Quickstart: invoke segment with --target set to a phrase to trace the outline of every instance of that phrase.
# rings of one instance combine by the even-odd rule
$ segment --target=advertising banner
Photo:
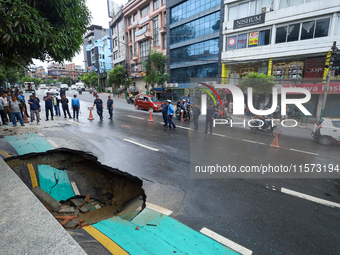
[[[256,46],[258,43],[258,32],[251,32],[253,33],[249,33],[249,46]]]

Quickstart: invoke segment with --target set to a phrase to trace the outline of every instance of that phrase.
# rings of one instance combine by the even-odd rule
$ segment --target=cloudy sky
[[[104,28],[108,28],[110,19],[108,16],[107,0],[86,0],[86,3],[92,15],[92,20],[91,24],[100,25],[104,27]],[[77,63],[75,64],[84,66],[84,62],[83,51],[81,50],[82,51],[73,58],[71,63]],[[37,60],[34,60],[34,64],[38,66],[42,66],[46,67],[48,63]],[[114,0],[115,4],[120,5],[124,4],[128,1],[126,0]],[[66,63],[70,63],[71,62],[64,62]]]

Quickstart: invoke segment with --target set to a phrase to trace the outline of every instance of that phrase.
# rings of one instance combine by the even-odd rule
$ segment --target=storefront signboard
[[[240,19],[234,21],[234,29],[240,28],[257,25],[259,24],[263,24],[265,21],[265,13],[261,13],[261,14],[248,17]]]
[[[149,21],[149,14],[145,16],[140,19],[140,25],[144,24],[145,22]]]
[[[237,41],[236,38],[237,37],[230,37],[228,40],[228,45],[231,47],[235,46]]]
[[[251,32],[253,33],[249,33],[249,46],[254,46],[258,44],[258,32]]]

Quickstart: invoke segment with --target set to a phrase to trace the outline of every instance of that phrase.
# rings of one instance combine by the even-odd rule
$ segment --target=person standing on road
[[[171,104],[171,100],[166,101],[168,102],[168,113],[167,111],[168,121],[169,127],[167,128],[171,130],[171,124],[175,130],[176,127],[172,120],[174,113],[174,109],[172,105]]]
[[[78,120],[80,105],[79,99],[78,99],[76,94],[74,94],[74,98],[71,101],[71,106],[73,110],[73,119],[77,118],[76,119]]]
[[[207,108],[206,121],[206,128],[204,133],[207,133],[208,131],[208,125],[210,128],[210,134],[212,134],[213,122],[214,110],[213,106],[212,108],[210,103],[209,103]]]
[[[7,125],[6,121],[5,110],[5,104],[3,99],[3,95],[5,95],[5,93],[3,92],[1,92],[0,97],[0,114],[3,125]]]
[[[61,116],[60,109],[60,105],[59,107],[60,103],[60,99],[56,96],[54,96],[53,100],[53,104],[55,112],[56,117],[57,116]]]
[[[228,112],[230,116],[232,115],[233,111],[233,102],[231,99],[228,105]]]
[[[164,100],[162,107],[162,112],[164,124],[164,127],[166,127],[168,123],[168,119],[167,121],[168,117],[167,115],[168,113],[168,101],[166,100]]]
[[[27,110],[28,110],[26,104],[25,98],[23,94],[23,91],[20,91],[19,94],[18,98],[19,98],[23,101],[26,115],[28,118],[30,117]]]
[[[63,87],[60,91],[60,97],[62,98],[63,95],[66,95],[66,91]]]
[[[72,118],[69,111],[69,105],[68,107],[69,100],[66,98],[65,93],[62,97],[61,102],[64,115],[64,118],[68,118],[66,116],[66,112],[71,120],[71,118]]]
[[[103,118],[103,102],[99,97],[99,95],[96,95],[96,99],[94,101],[93,108],[96,104],[97,112],[97,113],[100,117],[100,120],[104,119]]]
[[[25,126],[23,120],[20,110],[20,103],[17,99],[17,96],[15,95],[13,95],[11,101],[8,102],[8,110],[11,115],[12,123],[13,123],[13,127],[16,127],[17,125],[16,118],[18,118],[18,119],[21,124],[21,126]]]
[[[279,114],[280,110],[280,106],[278,104],[275,110],[273,115],[274,119],[278,119]]]
[[[108,111],[110,116],[109,119],[112,120],[113,114],[113,103],[114,103],[112,99],[111,100],[111,96],[108,96],[107,107]]]
[[[50,120],[49,119],[49,111],[51,114],[51,118],[52,122],[54,120],[53,117],[54,116],[53,113],[53,101],[49,92],[47,92],[47,97],[46,95],[43,99],[44,102],[45,100],[45,105],[46,117],[46,121]]]
[[[12,122],[11,114],[10,113],[8,109],[9,109],[8,106],[8,105],[11,100],[11,92],[9,89],[4,95],[3,99],[4,99],[5,112],[7,121],[5,122],[9,123],[7,122]]]
[[[34,95],[31,95],[29,101],[28,99],[28,103],[30,106],[31,124],[33,123],[34,119],[34,115],[35,115],[37,120],[37,124],[40,125],[40,116],[39,112],[41,111],[41,107],[39,102],[35,97]]]
[[[201,111],[200,108],[199,108],[197,103],[195,103],[194,106],[193,110],[194,126],[194,130],[198,130],[198,124],[199,116],[201,115]]]

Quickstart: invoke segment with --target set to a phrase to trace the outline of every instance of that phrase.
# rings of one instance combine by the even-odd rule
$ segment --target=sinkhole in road
[[[146,196],[142,187],[143,183],[140,179],[130,174],[108,166],[104,165],[99,162],[97,157],[87,152],[74,150],[62,148],[41,153],[33,153],[7,158],[6,162],[57,220],[67,229],[78,229],[118,215],[128,221],[145,208]]]

